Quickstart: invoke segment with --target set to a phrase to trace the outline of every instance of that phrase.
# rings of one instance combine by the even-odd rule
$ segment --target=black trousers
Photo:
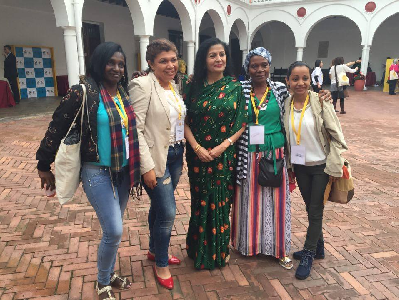
[[[390,95],[394,95],[396,94],[395,91],[396,85],[398,80],[396,79],[394,80],[389,80],[389,93]]]
[[[342,91],[331,91],[331,95],[333,100],[333,105],[336,111],[336,106],[338,98],[340,98],[340,105],[341,111],[344,111],[344,92]]]
[[[317,93],[319,93],[320,90],[322,90],[322,88],[318,88],[318,85],[312,85],[313,91]]]
[[[15,102],[18,103],[20,102],[20,95],[18,85],[18,81],[17,83],[18,77],[13,77],[11,78],[7,78],[7,79],[9,82],[11,89],[12,92],[14,97]]]
[[[329,175],[324,172],[325,164],[321,165],[311,166],[295,165],[294,167],[296,178],[301,194],[306,205],[306,209],[308,216],[309,225],[307,231],[306,240],[304,245],[304,249],[314,251],[315,253],[318,240],[323,240],[322,228],[324,204],[324,194],[326,186],[329,181]]]

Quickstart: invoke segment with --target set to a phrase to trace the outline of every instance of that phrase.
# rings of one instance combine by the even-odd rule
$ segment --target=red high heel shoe
[[[157,267],[153,266],[153,270],[156,278],[159,284],[165,288],[171,290],[174,288],[174,282],[172,276],[171,277],[167,279],[163,279],[158,276],[157,273],[156,268]]]
[[[171,265],[179,265],[181,264],[181,260],[180,260],[176,257],[172,255],[171,258],[168,259],[168,264]],[[151,261],[155,261],[155,256],[149,252],[147,254],[147,259]]]

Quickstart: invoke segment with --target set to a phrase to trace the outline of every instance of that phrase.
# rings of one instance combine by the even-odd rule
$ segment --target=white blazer
[[[155,170],[156,177],[161,177],[165,174],[171,129],[170,114],[170,106],[166,98],[164,90],[159,83],[153,72],[150,72],[148,76],[145,76],[134,79],[129,83],[129,90],[130,100],[136,115],[137,129],[139,142],[141,166],[140,169],[142,175],[153,169]],[[170,81],[176,92],[178,89],[173,81]]]

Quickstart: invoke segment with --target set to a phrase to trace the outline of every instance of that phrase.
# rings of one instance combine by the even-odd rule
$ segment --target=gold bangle
[[[197,144],[194,150],[195,153],[197,153],[201,147],[201,145],[199,144]]]

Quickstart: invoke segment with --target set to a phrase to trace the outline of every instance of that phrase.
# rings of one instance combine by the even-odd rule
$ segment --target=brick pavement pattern
[[[176,288],[171,292],[159,287],[154,278],[151,261],[146,260],[148,241],[147,215],[150,201],[145,195],[138,201],[130,201],[125,215],[124,232],[118,255],[117,267],[124,276],[128,276],[133,282],[131,290],[115,293],[119,299],[398,299],[399,243],[398,236],[398,156],[399,98],[376,91],[352,93],[346,101],[347,115],[339,115],[349,148],[345,156],[351,162],[356,186],[355,197],[349,205],[328,204],[325,209],[324,228],[326,243],[326,259],[315,261],[311,277],[304,281],[295,280],[294,274],[298,261],[293,270],[287,271],[280,267],[275,259],[262,256],[247,258],[233,252],[228,266],[222,269],[195,271],[191,260],[187,258],[185,247],[185,235],[187,230],[190,211],[190,195],[187,175],[185,171],[176,192],[177,214],[171,240],[171,253],[184,260],[180,266],[171,266]],[[101,234],[99,223],[81,188],[77,192],[75,200],[61,207],[55,198],[47,198],[41,190],[36,168],[35,153],[50,119],[49,113],[40,116],[18,119],[9,119],[1,121],[0,155],[0,299],[96,299],[94,284],[96,277],[96,253]],[[301,248],[304,242],[307,220],[304,206],[297,188],[293,194],[292,215],[293,231],[292,252]]]

